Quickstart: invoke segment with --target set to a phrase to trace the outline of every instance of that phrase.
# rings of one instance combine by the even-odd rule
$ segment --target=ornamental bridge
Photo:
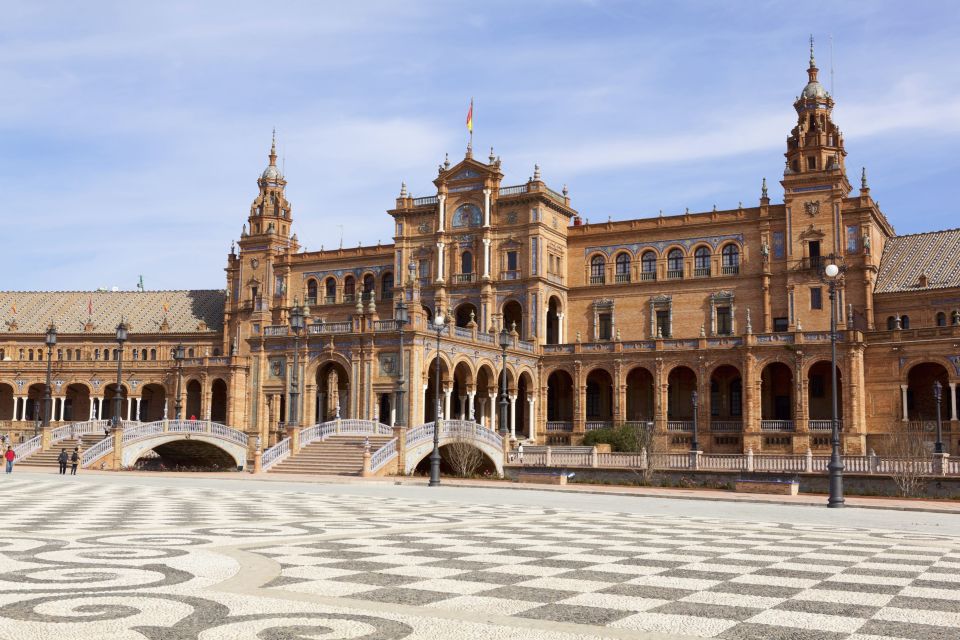
[[[81,468],[122,470],[132,468],[143,458],[160,458],[169,468],[194,466],[267,472],[328,474],[341,473],[369,476],[413,473],[424,465],[432,451],[435,423],[431,422],[410,428],[394,427],[370,420],[339,419],[307,427],[291,426],[287,428],[288,435],[270,448],[261,451],[259,438],[224,424],[202,420],[163,420],[151,422],[122,421],[120,429],[112,429],[109,420],[96,420],[69,424],[46,430],[13,448],[20,465],[54,465],[59,449],[81,448]],[[475,422],[463,420],[441,420],[438,433],[440,448],[446,462],[465,447],[483,455],[478,467],[502,475],[506,442],[499,434]]]

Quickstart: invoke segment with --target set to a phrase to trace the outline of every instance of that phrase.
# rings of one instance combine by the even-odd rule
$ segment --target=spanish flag
[[[467,116],[466,121],[466,126],[469,132],[472,134],[473,126],[473,100],[471,99],[470,105]]]

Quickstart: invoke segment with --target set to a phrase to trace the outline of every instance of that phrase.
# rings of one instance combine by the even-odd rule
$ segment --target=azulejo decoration
[[[381,373],[385,375],[394,375],[397,370],[397,354],[393,353],[380,354],[380,363]]]
[[[250,262],[252,268],[257,269],[260,263],[260,262],[258,258],[252,258]]]
[[[430,227],[429,223],[424,222],[420,224],[419,224],[417,228],[417,229],[420,234],[424,234],[429,233],[430,229]]]
[[[471,203],[466,203],[459,206],[454,213],[452,220],[452,225],[454,228],[463,227],[476,227],[482,225],[482,213],[479,207]]]
[[[814,216],[818,214],[820,209],[820,201],[807,201],[803,204],[804,210],[810,217]]]
[[[506,218],[506,224],[516,224],[518,221],[518,214],[515,210],[507,213]]]

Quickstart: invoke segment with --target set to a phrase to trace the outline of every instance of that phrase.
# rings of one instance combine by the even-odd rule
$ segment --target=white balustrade
[[[808,427],[810,431],[832,431],[832,420],[808,420]],[[842,420],[838,420],[838,429],[842,431],[843,425]]]
[[[397,446],[397,438],[393,438],[371,455],[371,472],[376,472],[398,455]]]
[[[667,430],[673,432],[693,432],[693,421],[679,420],[671,420],[667,422]]]
[[[793,420],[761,420],[761,431],[784,432],[791,432],[795,430],[795,425]]]
[[[87,468],[97,460],[101,458],[105,455],[113,451],[113,436],[107,436],[83,452],[81,456],[81,468]]]
[[[291,452],[291,442],[289,438],[284,438],[275,445],[262,452],[261,457],[261,468],[264,472],[275,464],[288,457]]]
[[[18,461],[40,450],[41,446],[42,436],[38,435],[18,445],[13,447],[15,456],[15,461]]]

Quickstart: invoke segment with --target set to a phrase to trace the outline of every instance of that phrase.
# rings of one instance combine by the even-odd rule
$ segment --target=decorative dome
[[[273,164],[271,164],[263,171],[262,176],[263,179],[272,180],[278,180],[282,177],[277,167]]]
[[[804,88],[800,96],[805,99],[824,99],[828,97],[828,93],[825,89],[822,84],[815,80],[809,82]]]

